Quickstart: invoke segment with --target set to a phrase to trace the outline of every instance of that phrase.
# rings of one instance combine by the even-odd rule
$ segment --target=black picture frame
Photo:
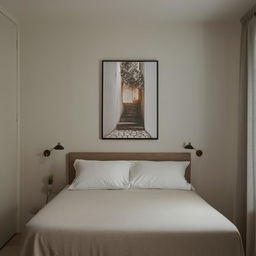
[[[159,140],[159,105],[158,101],[159,93],[159,64],[158,60],[102,60],[101,72],[102,76],[101,95],[101,139],[106,140]],[[115,72],[115,83],[118,84],[117,77],[120,81],[120,89],[118,85],[118,95],[121,91],[119,102],[121,107],[112,106],[111,97],[114,97],[111,92],[113,86],[111,81],[114,77],[113,72]],[[116,109],[122,108],[119,122],[116,122],[116,127],[110,125],[109,126],[110,120],[114,119],[110,115],[111,111],[109,109],[110,107],[116,111]],[[155,104],[154,104],[153,108],[144,97],[149,97],[146,95],[150,95],[150,97]],[[134,81],[133,77],[139,77],[132,85],[137,87],[131,87],[127,84]],[[146,114],[146,112],[151,113],[147,108],[147,104],[153,111],[155,115]],[[152,122],[151,123],[150,131],[147,130],[146,124]],[[138,81],[144,81],[140,83],[140,89],[138,86]],[[114,71],[115,68],[119,69],[120,72]],[[115,115],[117,119],[119,113]],[[152,77],[151,81],[148,77]],[[131,89],[133,93],[131,97]],[[127,102],[123,102],[125,98]],[[109,127],[113,127],[112,131]],[[146,115],[147,120],[144,119]],[[129,81],[126,83],[123,81]],[[149,85],[147,90],[147,84]],[[150,119],[150,122],[146,121]]]

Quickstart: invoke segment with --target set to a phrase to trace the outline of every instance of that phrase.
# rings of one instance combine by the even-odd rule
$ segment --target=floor
[[[147,131],[143,130],[113,130],[111,133],[106,136],[106,138],[130,138],[128,139],[137,138],[151,138],[150,134]]]
[[[21,237],[20,235],[16,235],[1,249],[0,250],[0,256],[19,256],[20,252],[21,244]]]

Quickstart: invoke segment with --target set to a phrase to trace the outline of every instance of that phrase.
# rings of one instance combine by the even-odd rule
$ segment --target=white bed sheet
[[[243,249],[241,239],[237,228],[227,219],[207,203],[193,191],[171,190],[155,190],[151,189],[141,190],[97,190],[69,191],[65,189],[35,216],[30,221],[27,225],[22,256],[29,256],[188,256],[243,256]]]

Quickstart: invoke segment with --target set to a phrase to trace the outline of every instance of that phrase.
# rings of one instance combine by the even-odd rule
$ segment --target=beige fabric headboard
[[[188,182],[192,181],[191,180],[191,157],[190,153],[173,153],[169,152],[159,153],[123,153],[95,152],[72,152],[68,154],[68,183],[71,184],[75,177],[75,170],[73,166],[74,162],[77,159],[92,160],[137,160],[160,161],[189,161],[190,163],[186,170],[185,177]]]

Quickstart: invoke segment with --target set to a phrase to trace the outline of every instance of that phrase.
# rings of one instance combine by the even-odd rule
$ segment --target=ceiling
[[[38,19],[42,20],[57,19],[74,19],[99,20],[102,22],[107,22],[111,20],[128,22],[137,21],[171,21],[230,21],[239,20],[246,11],[256,3],[256,0],[0,0],[0,5],[10,12],[20,21],[33,21]]]

